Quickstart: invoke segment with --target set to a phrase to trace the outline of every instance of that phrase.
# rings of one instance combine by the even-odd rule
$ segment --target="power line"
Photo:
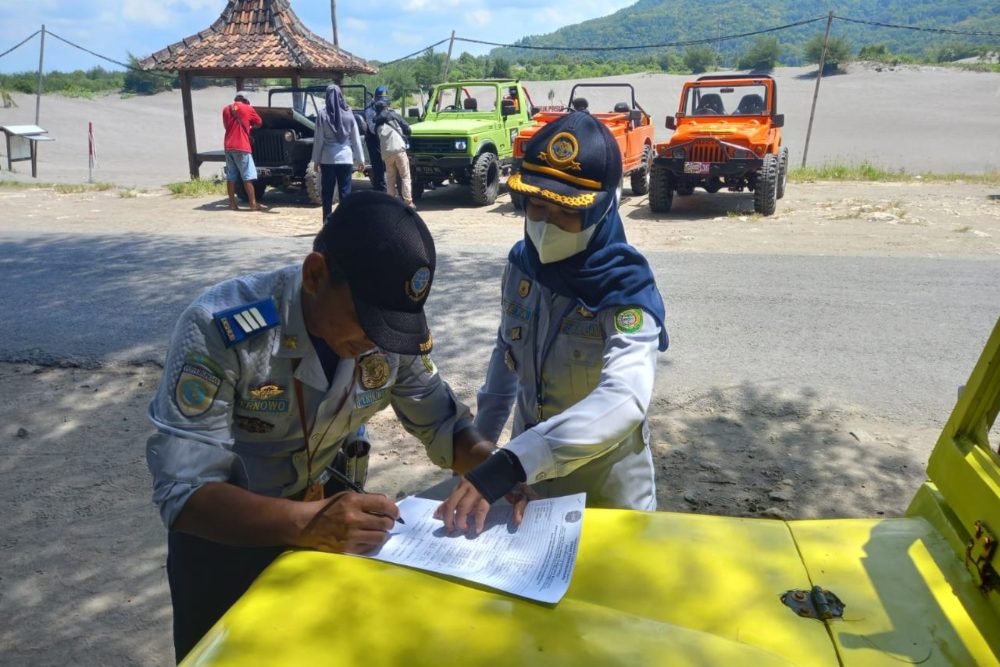
[[[750,32],[714,37],[657,44],[602,47],[570,47],[505,44],[466,38],[456,37],[454,40],[499,47],[535,50],[564,51],[617,51],[651,49],[684,46],[688,46],[725,41],[774,32],[780,31],[825,20],[828,18],[823,16],[765,29]]]
[[[10,53],[18,48],[30,40],[41,32],[41,30],[37,30],[26,38],[13,47],[7,50],[0,54],[0,58]]]
[[[388,62],[383,63],[379,66],[386,66],[394,64],[423,53],[429,49],[431,49],[448,41],[451,38],[446,38],[412,53]]]
[[[940,33],[949,34],[971,36],[977,36],[1000,37],[1000,33],[969,31],[964,31],[941,28],[933,28],[892,24],[870,21],[847,18],[834,15],[834,19],[850,23],[869,25],[873,26],[924,32]]]

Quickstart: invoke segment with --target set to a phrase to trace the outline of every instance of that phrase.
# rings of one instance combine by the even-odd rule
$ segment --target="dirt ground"
[[[110,365],[97,368],[0,362],[0,619],[0,663],[15,664],[171,665],[169,600],[163,571],[164,533],[152,504],[143,446],[150,429],[144,413],[159,378],[159,367]],[[945,413],[920,425],[873,415],[860,406],[820,404],[804,396],[764,386],[752,402],[746,400],[747,387],[733,387],[676,404],[655,396],[649,411],[661,509],[757,517],[899,516],[919,482]],[[964,183],[818,183],[792,184],[773,218],[755,216],[749,194],[678,198],[671,216],[652,217],[644,197],[625,197],[622,212],[631,242],[646,252],[715,253],[1000,259],[1000,205],[998,188]],[[146,189],[60,194],[48,189],[0,188],[0,217],[4,233],[152,233],[166,235],[284,237],[312,235],[319,225],[319,212],[277,195],[269,213],[228,212],[223,198],[177,199],[151,184]],[[491,208],[469,209],[457,187],[428,193],[419,205],[439,244],[472,248],[507,247],[521,235],[522,222],[504,194]],[[376,448],[371,464],[370,489],[400,498],[448,477],[425,460],[421,446],[384,413],[371,422]],[[472,404],[480,378],[450,375],[460,398]],[[183,162],[176,179],[160,173],[143,179],[160,184],[183,178]],[[70,102],[67,117],[86,104]],[[65,179],[80,181],[78,169]]]

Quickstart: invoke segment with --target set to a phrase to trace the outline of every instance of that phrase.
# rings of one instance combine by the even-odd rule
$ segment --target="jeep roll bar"
[[[582,83],[574,85],[571,89],[569,100],[567,107],[571,106],[572,102],[575,97],[575,93],[578,88],[609,88],[626,87],[629,89],[631,98],[631,108],[636,108],[643,112],[647,117],[651,115],[637,103],[634,88],[630,83]]]

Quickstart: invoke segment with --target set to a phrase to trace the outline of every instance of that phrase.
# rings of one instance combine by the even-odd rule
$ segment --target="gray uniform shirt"
[[[654,469],[649,446],[649,430],[645,417],[652,395],[660,328],[653,316],[639,308],[610,308],[590,313],[571,298],[558,295],[508,263],[502,285],[502,318],[485,382],[478,395],[476,426],[484,436],[496,441],[516,402],[511,440],[506,447],[517,455],[527,475],[527,480],[540,494],[548,497],[586,491],[588,506],[656,510]]]
[[[328,382],[304,324],[301,303],[301,266],[294,267],[232,279],[210,288],[185,310],[175,329],[161,381],[148,413],[157,430],[147,441],[147,460],[154,482],[153,498],[169,528],[192,493],[209,481],[227,481],[263,495],[289,497],[306,488],[306,450],[293,379],[300,379],[310,433],[309,450],[316,449],[311,466],[313,481],[332,461],[339,448],[376,412],[391,404],[405,429],[422,441],[432,462],[442,467],[451,467],[453,436],[473,424],[468,409],[458,402],[428,357],[398,355],[377,350],[358,359],[340,358],[332,382]],[[214,314],[237,308],[230,325],[245,324],[246,338],[229,347]],[[241,306],[273,299],[275,326],[269,326],[267,308],[240,310]]]

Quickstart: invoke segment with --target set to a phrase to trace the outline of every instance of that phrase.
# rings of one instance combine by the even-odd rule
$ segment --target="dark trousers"
[[[242,595],[256,578],[287,547],[237,547],[229,546],[171,530],[168,535],[167,571],[173,609],[174,645],[178,664],[212,626]]]
[[[386,192],[387,188],[385,169],[385,165],[382,159],[379,138],[375,135],[365,133],[365,140],[368,150],[371,169],[373,189],[377,191]]]
[[[321,164],[321,196],[323,220],[324,224],[331,213],[334,190],[335,185],[339,190],[339,196],[340,200],[350,194],[352,177],[354,166],[350,164]]]

